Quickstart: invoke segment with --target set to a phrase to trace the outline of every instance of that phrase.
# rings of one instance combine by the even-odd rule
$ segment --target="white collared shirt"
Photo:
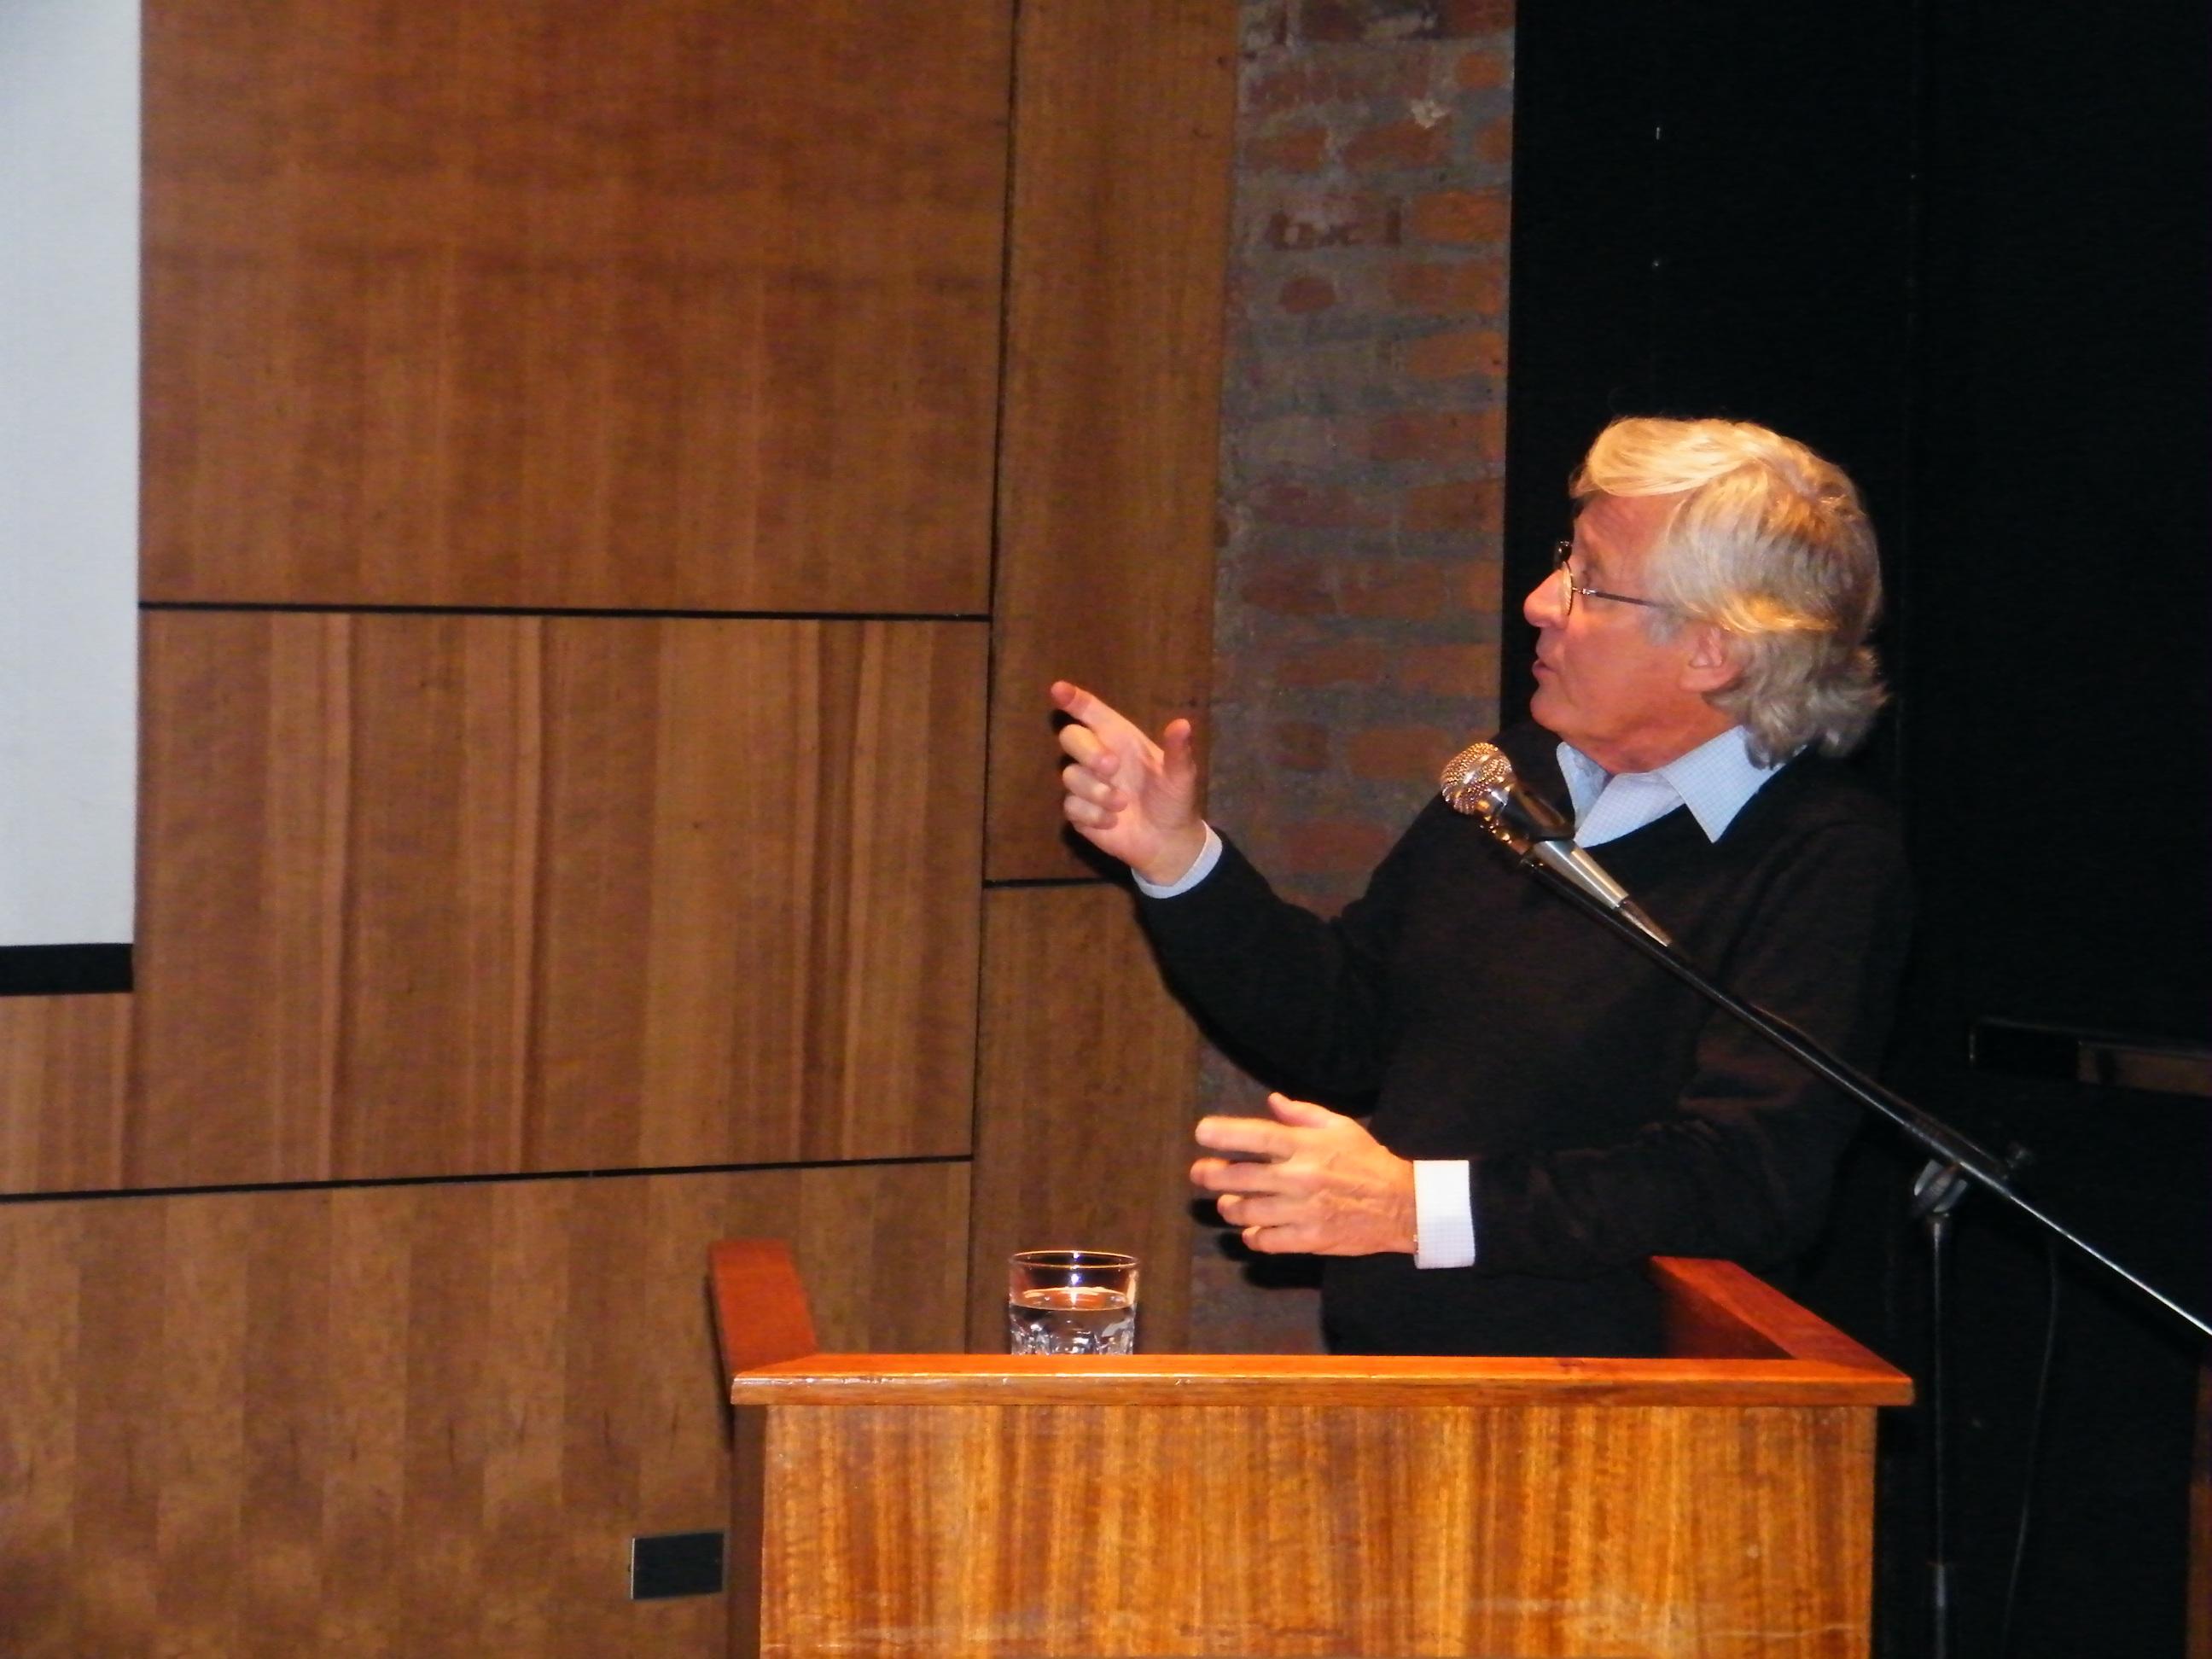
[[[1747,730],[1735,726],[1653,771],[1613,775],[1565,741],[1557,745],[1558,760],[1574,807],[1577,842],[1585,848],[1605,844],[1658,819],[1679,805],[1686,806],[1710,841],[1716,843],[1739,811],[1780,767],[1759,765],[1750,757]]]

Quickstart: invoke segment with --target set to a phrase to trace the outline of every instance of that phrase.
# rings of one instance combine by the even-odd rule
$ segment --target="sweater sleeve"
[[[1581,1278],[1659,1254],[1715,1256],[1759,1266],[1784,1260],[1808,1245],[1825,1212],[1834,1166],[1858,1119],[1857,1106],[1725,1012],[1708,1008],[1698,1034],[1691,1071],[1670,1111],[1615,1144],[1516,1153],[1477,1160],[1472,1179],[1481,1273]],[[1860,823],[1841,823],[1812,835],[1766,883],[1748,923],[1723,959],[1708,965],[1735,994],[1790,1021],[1854,1064],[1872,1065],[1885,1039],[1909,926],[1909,886],[1895,838]]]
[[[1393,1033],[1386,975],[1400,915],[1407,846],[1422,832],[1419,822],[1374,873],[1364,895],[1331,921],[1278,896],[1261,872],[1225,837],[1219,864],[1200,885],[1171,898],[1139,898],[1140,914],[1170,984],[1216,1041],[1248,1068],[1276,1087],[1342,1102],[1372,1093],[1389,1060]]]

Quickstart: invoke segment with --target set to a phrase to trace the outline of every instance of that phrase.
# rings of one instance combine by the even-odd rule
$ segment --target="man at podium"
[[[1340,1352],[1642,1354],[1660,1350],[1658,1305],[1641,1265],[1652,1254],[1721,1257],[1771,1271],[1809,1243],[1857,1109],[1528,876],[1477,821],[1432,800],[1334,921],[1288,903],[1196,811],[1198,774],[1188,721],[1170,722],[1157,742],[1087,690],[1059,682],[1067,821],[1136,876],[1142,917],[1176,991],[1229,1052],[1276,1088],[1267,1116],[1202,1119],[1193,1177],[1253,1249],[1325,1256],[1324,1330]],[[1805,447],[1753,424],[1630,418],[1602,432],[1572,479],[1573,532],[1522,607],[1540,634],[1530,720],[1496,737],[1524,787],[1571,805],[1577,840],[1719,981],[1860,1065],[1879,1054],[1908,930],[1908,882],[1893,817],[1838,762],[1864,737],[1883,696],[1867,635],[1880,606],[1875,541],[1851,481]]]

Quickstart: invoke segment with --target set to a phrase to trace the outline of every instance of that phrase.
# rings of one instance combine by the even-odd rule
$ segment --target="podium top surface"
[[[1666,1358],[1454,1358],[1169,1354],[1018,1358],[1001,1354],[847,1354],[815,1352],[796,1275],[781,1246],[740,1240],[717,1246],[713,1266],[733,1405],[1012,1405],[1365,1407],[1535,1405],[1877,1407],[1910,1403],[1913,1388],[1908,1376],[1741,1268],[1724,1262],[1656,1257],[1650,1268],[1665,1299],[1670,1351]]]
[[[1878,1360],[1867,1366],[1790,1358],[1459,1358],[1169,1355],[1042,1357],[988,1355],[817,1354],[735,1373],[730,1398],[734,1405],[1037,1405],[1400,1407],[1419,1405],[1885,1406],[1910,1403],[1911,1380]]]

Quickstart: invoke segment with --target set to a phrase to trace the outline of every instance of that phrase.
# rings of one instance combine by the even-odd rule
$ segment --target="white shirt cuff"
[[[1206,841],[1200,852],[1189,868],[1174,884],[1157,885],[1133,874],[1137,887],[1145,896],[1154,898],[1167,898],[1178,896],[1197,886],[1212,872],[1221,856],[1223,843],[1210,824],[1206,825]]]
[[[1422,1269],[1463,1267],[1474,1265],[1476,1256],[1469,1160],[1415,1160],[1413,1164],[1416,1212],[1416,1267]]]

